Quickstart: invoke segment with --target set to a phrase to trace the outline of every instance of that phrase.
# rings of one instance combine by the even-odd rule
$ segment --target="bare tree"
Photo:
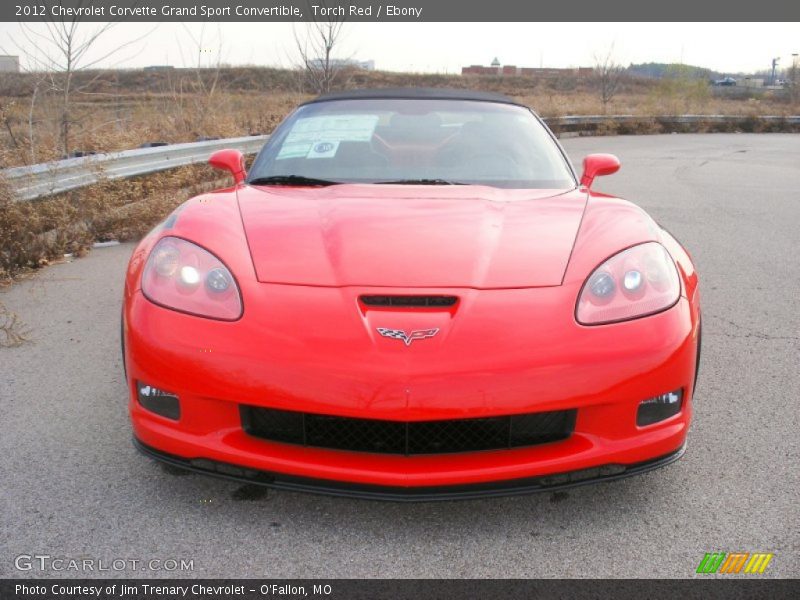
[[[14,105],[14,100],[10,101],[6,106],[0,99],[0,119],[7,131],[14,148],[15,149],[19,149],[19,144],[14,133],[12,126],[12,120],[6,110]]]
[[[30,160],[33,164],[37,162],[36,142],[36,138],[34,130],[34,116],[36,107],[36,103],[40,88],[44,84],[44,80],[41,76],[36,79],[33,87],[29,104],[28,119],[28,134],[29,142]]]
[[[184,82],[182,78],[178,81],[179,90],[172,93],[181,109],[185,98],[191,99],[199,134],[204,135],[213,124],[212,117],[221,110],[219,97],[225,90],[222,81],[224,42],[221,27],[217,26],[216,36],[207,35],[205,24],[201,25],[198,32],[194,32],[185,24],[181,24],[191,43],[187,51],[188,56],[184,56],[184,46],[179,45],[181,60],[184,65],[193,67],[193,76],[184,90]],[[185,91],[192,92],[187,95]]]
[[[332,11],[328,11],[327,0],[317,0],[316,4],[326,16],[316,16],[309,3],[309,13],[311,17],[311,21],[305,24],[305,31],[300,34],[296,28],[294,34],[299,61],[299,66],[303,73],[305,82],[315,93],[324,93],[330,91],[345,70],[347,63],[346,59],[334,57],[334,53],[340,45],[344,23],[344,19],[332,15]]]
[[[614,54],[614,45],[612,42],[606,54],[600,55],[594,54],[595,63],[594,70],[595,77],[598,83],[599,91],[604,113],[606,112],[608,103],[613,99],[619,90],[620,84],[624,75],[625,69],[621,64],[616,61]]]
[[[67,156],[72,148],[71,132],[74,121],[72,95],[85,92],[103,73],[98,71],[94,76],[76,83],[76,73],[94,68],[99,64],[142,40],[148,34],[120,43],[116,43],[107,51],[94,52],[101,37],[105,36],[119,21],[111,21],[89,29],[79,16],[52,21],[43,21],[41,29],[24,22],[20,23],[21,40],[10,40],[27,59],[30,69],[38,73],[39,77],[34,87],[30,111],[32,124],[36,98],[42,87],[43,82],[47,82],[48,91],[59,96],[59,110],[56,118],[59,144],[63,153]],[[76,5],[80,9],[87,0],[79,0]],[[31,135],[32,154],[35,154],[33,136]]]
[[[191,50],[196,55],[194,68],[196,91],[204,96],[213,97],[217,90],[220,79],[224,44],[220,26],[217,27],[217,35],[215,39],[208,40],[204,23],[196,36],[186,24],[182,23],[184,29],[192,43]],[[191,64],[191,60],[187,60],[183,54],[183,48],[179,45],[179,50],[183,64]],[[210,47],[214,44],[215,48]]]

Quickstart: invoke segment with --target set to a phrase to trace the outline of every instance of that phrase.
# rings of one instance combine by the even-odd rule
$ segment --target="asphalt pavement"
[[[132,244],[94,250],[87,257],[50,267],[0,293],[0,301],[28,324],[30,342],[15,348],[0,348],[0,576],[282,577],[691,577],[705,552],[762,551],[776,554],[764,576],[800,577],[800,258],[800,134],[713,134],[569,139],[564,144],[576,164],[589,152],[614,152],[624,164],[618,175],[598,180],[594,187],[636,201],[689,248],[700,272],[704,323],[703,358],[688,449],[683,459],[664,469],[622,481],[520,497],[426,504],[396,504],[274,491],[164,468],[139,454],[132,448],[119,346],[119,314],[124,270]],[[25,559],[35,555],[94,561],[95,572],[55,571],[48,559]],[[131,560],[154,560],[192,561],[192,571],[143,570]],[[128,561],[122,570],[96,571],[114,560]]]

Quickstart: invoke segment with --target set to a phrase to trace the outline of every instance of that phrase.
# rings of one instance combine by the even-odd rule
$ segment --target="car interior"
[[[460,121],[438,113],[408,114],[398,113],[381,115],[369,141],[340,141],[334,153],[323,158],[297,157],[277,159],[281,172],[311,174],[317,178],[337,180],[345,176],[361,180],[375,180],[440,179],[458,181],[466,178],[470,181],[493,180],[528,180],[547,179],[552,169],[547,157],[535,155],[537,144],[523,127],[514,127],[514,121],[506,117],[489,115]],[[536,168],[536,164],[541,164],[541,173]],[[308,163],[313,160],[313,167]]]

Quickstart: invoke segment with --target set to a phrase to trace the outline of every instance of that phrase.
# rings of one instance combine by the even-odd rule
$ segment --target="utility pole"
[[[776,68],[778,63],[780,59],[778,58],[773,58],[772,61],[771,85],[774,86],[776,81]]]

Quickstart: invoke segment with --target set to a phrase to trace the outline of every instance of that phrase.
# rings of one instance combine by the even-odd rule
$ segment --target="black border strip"
[[[778,600],[798,598],[799,579],[774,580],[760,577],[749,579],[732,577],[658,580],[650,579],[621,580],[617,579],[404,579],[290,579],[273,576],[261,579],[98,579],[90,578],[34,580],[26,579],[0,580],[0,595],[3,599],[46,600],[145,600],[263,600],[272,597],[288,600],[313,598],[331,600],[367,599],[372,600],[470,600],[474,599],[533,600],[570,600],[610,598],[617,600],[673,600],[678,597],[684,600],[756,600],[761,599]],[[144,584],[160,587],[159,593],[144,593]],[[80,586],[92,587],[91,591],[72,593],[68,591]],[[268,577],[272,570],[269,565],[262,567],[263,577]],[[228,586],[229,591],[213,591],[219,586]],[[16,585],[28,587],[28,591],[16,591]],[[315,586],[325,588],[324,593],[315,592]],[[185,587],[186,593],[177,590],[177,586]],[[62,586],[67,589],[53,593]],[[138,591],[131,591],[130,586],[135,586]],[[35,586],[40,592],[30,591]],[[122,584],[128,587],[122,592]]]
[[[592,0],[573,0],[569,2],[522,2],[514,0],[394,0],[386,3],[374,0],[326,0],[324,6],[337,12],[331,15],[315,14],[311,6],[324,4],[307,0],[146,0],[92,0],[91,4],[84,0],[17,0],[0,3],[0,21],[71,21],[72,14],[53,13],[54,6],[91,8],[80,14],[80,21],[109,22],[280,22],[323,21],[328,18],[350,22],[547,22],[569,23],[574,21],[589,22],[788,22],[800,20],[800,3],[783,0],[761,0],[757,2],[730,0],[723,4],[711,1],[675,0],[668,2],[643,2],[639,0],[611,0],[603,3]],[[121,13],[120,8],[130,9]],[[112,13],[112,5],[118,9]]]

